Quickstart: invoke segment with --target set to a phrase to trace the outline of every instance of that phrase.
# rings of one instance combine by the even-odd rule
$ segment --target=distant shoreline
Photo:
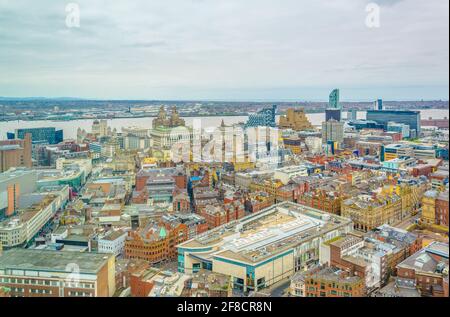
[[[99,120],[104,119],[108,120],[121,119],[128,119],[151,118],[156,118],[157,116],[153,114],[145,115],[135,115],[131,116],[121,115],[110,117],[100,116],[88,118],[84,117],[66,117],[65,118],[63,114],[60,119],[52,117],[47,117],[31,118],[28,116],[21,117],[17,119],[7,120],[2,119],[0,122],[28,121],[48,121],[59,122],[89,120]],[[190,118],[197,117],[201,118],[208,117],[245,117],[249,115],[248,111],[247,113],[220,114],[186,114],[180,113],[180,116],[184,118]],[[315,114],[326,113],[322,109],[312,110],[313,109],[305,110],[305,114]],[[426,108],[422,109],[411,109],[415,111],[432,110],[448,110],[450,109],[436,108]],[[346,112],[353,110],[354,109],[344,109],[341,111]],[[369,110],[357,110],[357,112],[366,112]],[[280,112],[276,115],[284,115],[286,112]],[[405,109],[398,109],[401,110],[407,110]],[[439,117],[434,119],[440,119]]]
[[[121,116],[107,117],[99,116],[90,118],[82,117],[68,118],[64,119],[46,118],[33,118],[25,117],[17,119],[11,120],[0,120],[0,122],[25,121],[54,121],[58,122],[71,121],[103,119],[109,120],[120,119],[128,119],[151,118],[156,118],[158,115],[145,115],[125,116]],[[186,114],[180,113],[180,117],[184,118],[201,117],[241,117],[248,116],[250,113],[244,113],[222,114]],[[320,110],[314,111],[305,111],[305,113],[323,113],[325,112]],[[276,115],[283,115],[284,113],[279,113]],[[367,110],[358,110],[363,112]]]

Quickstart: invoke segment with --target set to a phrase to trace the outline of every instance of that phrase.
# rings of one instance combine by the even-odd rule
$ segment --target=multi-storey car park
[[[354,228],[351,220],[308,207],[290,202],[283,202],[241,219],[216,228],[178,245],[178,268],[180,272],[192,274],[204,269],[232,276],[234,289],[246,292],[260,290],[292,276],[295,272],[306,269],[317,263],[319,259],[319,247],[321,243],[349,232]]]

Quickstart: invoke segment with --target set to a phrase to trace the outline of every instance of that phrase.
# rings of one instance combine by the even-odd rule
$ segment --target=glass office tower
[[[394,122],[409,125],[410,129],[416,131],[416,135],[419,136],[421,132],[421,116],[419,111],[412,111],[390,110],[385,110],[381,111],[375,110],[368,110],[367,113],[367,120],[371,120],[383,125],[385,130],[387,130],[388,124],[390,122]]]
[[[32,144],[57,144],[63,141],[63,130],[57,130],[53,127],[44,127],[42,128],[30,128],[16,129],[14,134],[9,132],[7,135],[8,139],[16,138],[17,139],[24,139],[26,134],[29,133],[32,135]]]

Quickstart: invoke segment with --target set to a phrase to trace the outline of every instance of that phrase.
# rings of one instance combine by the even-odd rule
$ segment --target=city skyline
[[[127,1],[85,0],[56,1],[0,0],[0,302],[14,304],[15,298],[109,298],[114,303],[101,306],[103,310],[136,301],[165,312],[223,313],[303,311],[309,302],[320,315],[338,298],[373,301],[392,298],[406,315],[415,305],[402,305],[401,298],[413,298],[416,305],[430,312],[435,306],[420,303],[422,298],[449,298],[449,0],[131,0]],[[365,312],[369,306],[362,309],[350,308],[344,312]],[[326,304],[317,306],[321,298],[334,298]]]
[[[173,1],[169,3],[158,1],[121,4],[102,1],[78,1],[80,22],[80,27],[67,27],[66,3],[49,2],[36,4],[1,1],[0,25],[1,33],[0,72],[5,75],[0,79],[0,96],[13,97],[73,97],[87,99],[141,100],[225,100],[242,101],[251,100],[272,101],[295,100],[325,101],[329,91],[334,88],[341,87],[343,101],[369,101],[381,98],[388,100],[448,100],[448,2],[438,0],[425,2],[417,0],[389,1],[372,1],[380,7],[379,27],[368,27],[367,23],[369,1],[346,0],[336,4],[325,1],[305,1],[301,7],[297,1],[286,0],[280,5],[270,1]]]
[[[281,98],[268,99],[248,98],[249,99],[242,98],[238,99],[230,98],[227,99],[223,98],[213,99],[215,98],[194,98],[190,99],[182,98],[177,99],[175,98],[156,98],[134,99],[112,98],[98,98],[63,96],[0,96],[0,101],[40,101],[38,100],[47,101],[94,101],[99,102],[103,101],[126,102],[203,102],[228,102],[233,103],[246,102],[265,103],[263,102],[272,103],[293,103],[291,102],[300,103],[329,103],[325,93],[325,95],[317,98],[304,99],[302,98],[289,98],[285,99]],[[433,102],[437,101],[448,102],[450,98],[445,98],[413,99],[415,98],[409,99],[400,98],[398,99],[386,99],[385,102]],[[371,103],[376,100],[370,99],[354,99],[351,98],[347,99],[341,99],[341,102],[346,103]],[[348,93],[343,95],[349,95]],[[325,92],[326,89],[322,90]]]

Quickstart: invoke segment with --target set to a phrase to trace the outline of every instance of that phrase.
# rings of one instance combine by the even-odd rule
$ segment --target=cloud
[[[299,98],[321,98],[309,93],[307,87],[326,90],[335,87],[361,87],[375,95],[383,95],[383,87],[412,86],[411,93],[418,95],[417,87],[423,86],[425,96],[427,87],[445,87],[448,83],[448,0],[373,0],[382,6],[379,29],[368,29],[365,24],[367,1],[353,0],[330,1],[326,0],[138,0],[127,1],[78,0],[81,12],[81,27],[68,29],[65,25],[65,3],[50,0],[32,1],[0,1],[0,84],[0,95],[57,95],[104,98],[180,98],[210,96],[217,99],[227,98],[231,94],[257,98],[269,89],[292,95],[297,89]],[[448,89],[441,90],[440,98],[448,98]]]

